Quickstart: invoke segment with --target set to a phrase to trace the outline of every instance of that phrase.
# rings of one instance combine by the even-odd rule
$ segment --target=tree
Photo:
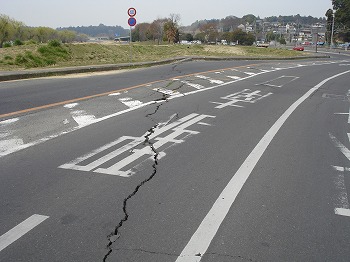
[[[200,26],[200,30],[205,36],[205,41],[208,42],[215,42],[219,34],[218,33],[217,27],[217,23],[213,22],[209,22],[209,23],[204,24]]]
[[[333,8],[336,12],[335,13],[335,22],[337,26],[336,26],[339,32],[339,36],[341,36],[345,42],[350,40],[350,35],[349,31],[350,27],[350,0],[332,0]]]
[[[250,24],[256,23],[254,22],[257,20],[257,16],[256,18],[253,14],[249,14],[242,17],[242,19],[246,22]]]
[[[16,32],[15,20],[11,19],[10,17],[6,15],[0,14],[0,48],[3,47],[4,42],[13,40],[13,38]]]
[[[326,35],[325,34],[326,40],[326,41],[330,46],[331,42],[331,35],[333,24],[333,11],[332,9],[328,9],[325,15],[327,18]]]
[[[77,33],[73,31],[68,30],[58,31],[58,36],[62,42],[63,43],[70,43],[76,40],[77,37]]]
[[[170,17],[164,25],[164,31],[166,35],[166,37],[169,43],[171,43],[169,42],[175,43],[179,41],[179,33],[178,24],[180,20],[180,15],[178,14],[170,14]]]
[[[164,26],[168,19],[164,18],[158,18],[151,23],[150,27],[150,31],[153,37],[153,40],[157,40],[159,46],[161,40],[163,39],[164,30]]]

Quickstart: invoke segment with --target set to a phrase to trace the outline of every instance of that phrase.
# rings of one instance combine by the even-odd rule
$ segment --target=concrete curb
[[[97,72],[117,70],[135,68],[145,67],[168,64],[176,62],[199,61],[199,60],[212,61],[246,60],[295,60],[306,59],[325,58],[329,58],[329,55],[317,55],[313,56],[291,57],[267,58],[269,57],[202,57],[198,56],[190,57],[175,57],[175,58],[158,61],[130,63],[101,65],[83,66],[61,68],[41,69],[34,70],[12,71],[0,72],[0,82],[7,81],[25,79],[65,75],[80,73]]]

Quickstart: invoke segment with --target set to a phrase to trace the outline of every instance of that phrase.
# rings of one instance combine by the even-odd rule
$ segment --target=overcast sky
[[[174,0],[172,1],[162,0],[65,0],[53,1],[55,0],[0,0],[0,14],[4,14],[24,23],[29,26],[46,26],[54,28],[60,27],[97,25],[101,23],[112,26],[117,25],[128,28],[127,20],[128,18],[127,11],[129,7],[134,7],[137,11],[136,19],[138,23],[145,22],[151,22],[158,18],[169,17],[170,13],[179,14],[181,18],[180,25],[189,25],[198,20],[215,18],[216,19],[224,18],[230,15],[241,17],[247,14],[263,17],[283,15],[294,15],[298,14],[305,16],[323,17],[327,10],[332,7],[331,0],[259,0]]]

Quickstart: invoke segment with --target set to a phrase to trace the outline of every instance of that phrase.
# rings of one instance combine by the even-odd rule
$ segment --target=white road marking
[[[44,221],[48,218],[50,217],[46,216],[40,215],[35,214],[13,228],[6,233],[1,236],[0,237],[0,251],[1,251],[14,242],[34,228]]]
[[[289,117],[298,107],[301,104],[323,85],[330,80],[350,72],[350,70],[345,72],[335,75],[324,80],[307,92],[289,107],[273,125],[259,142],[240,167],[229,182],[220,195],[185,247],[176,261],[177,262],[199,262],[204,254],[205,254],[212,240],[216,234],[221,224],[226,216],[239,193],[256,165],[274,137]]]
[[[347,171],[345,172],[350,172],[350,168],[348,167],[333,166],[333,168],[337,171],[344,172]]]
[[[220,97],[222,98],[220,99],[229,100],[229,102],[222,103],[218,102],[211,102],[209,103],[219,104],[219,106],[214,107],[217,109],[221,109],[230,106],[236,107],[240,107],[242,108],[244,106],[237,105],[235,104],[239,102],[250,103],[254,103],[262,99],[271,95],[273,93],[269,93],[265,95],[261,95],[260,92],[262,91],[258,90],[250,92],[248,92],[252,90],[248,89],[245,89],[241,91],[233,94],[228,95],[224,97]]]
[[[342,152],[345,157],[347,157],[348,160],[350,160],[350,150],[346,147],[334,136],[330,133],[329,134],[329,135],[332,141],[337,148]]]
[[[188,85],[196,89],[202,89],[205,87],[199,84],[193,83],[186,81],[182,81],[180,82]]]
[[[118,96],[122,94],[118,92],[117,93],[113,93],[108,95],[109,96]]]
[[[154,88],[153,90],[163,94],[171,96],[176,95],[182,94],[180,92],[166,89],[164,88]]]
[[[130,108],[136,107],[142,105],[143,103],[141,101],[137,100],[133,100],[132,98],[128,97],[124,98],[120,98],[119,101],[122,102],[122,103]]]
[[[257,73],[247,72],[243,72],[248,75],[255,76],[256,74]]]
[[[224,81],[212,79],[209,77],[201,75],[196,75],[197,78],[208,80],[211,84],[223,84],[224,82]]]
[[[19,118],[13,118],[11,119],[5,120],[0,122],[0,126],[4,126],[15,123],[15,122],[19,121]]]
[[[158,149],[168,143],[173,144],[178,144],[184,142],[184,138],[180,139],[176,138],[185,134],[198,134],[199,132],[186,129],[190,126],[197,123],[206,118],[214,118],[214,116],[204,115],[199,115],[194,113],[168,124],[176,115],[172,115],[166,124],[160,123],[151,135],[147,133],[139,137],[124,136],[113,142],[103,146],[84,156],[78,158],[66,164],[59,166],[59,168],[86,171],[91,171],[99,173],[124,177],[129,177],[135,173],[130,169],[124,170],[137,160],[143,157],[154,156],[154,151],[147,145],[143,145],[146,135],[148,135],[149,140],[153,139],[157,141],[153,143],[153,149]],[[77,165],[80,163],[96,155],[117,145],[122,144],[124,145],[111,152],[106,154],[99,158],[85,165]],[[104,164],[121,155],[121,157],[108,167],[100,167]],[[163,137],[159,137],[160,134],[171,130],[173,132]],[[127,152],[129,152],[128,155],[122,155]],[[143,146],[140,149],[138,148],[139,146]]]
[[[71,109],[77,106],[78,105],[80,104],[77,103],[70,103],[72,104],[67,104],[62,107],[64,107],[70,109]]]
[[[258,84],[255,85],[264,85],[273,87],[277,87],[280,88],[289,83],[293,81],[294,81],[300,77],[290,76],[282,76],[278,77],[274,79]],[[281,79],[287,79],[285,78],[289,79],[283,82],[285,83],[277,85],[273,84],[271,84],[275,81],[277,81]]]
[[[75,110],[77,111],[72,111],[71,114],[72,117],[76,122],[79,126],[79,127],[83,127],[86,126],[91,125],[91,124],[96,122],[96,118],[94,115],[90,115],[84,110]]]
[[[349,107],[349,112],[347,113],[333,113],[336,115],[348,115],[348,122],[350,125],[350,109]]]
[[[350,217],[350,209],[336,208],[335,209],[335,214],[339,215],[344,216]]]
[[[227,77],[232,79],[237,80],[241,79],[241,77],[235,76],[227,76]]]

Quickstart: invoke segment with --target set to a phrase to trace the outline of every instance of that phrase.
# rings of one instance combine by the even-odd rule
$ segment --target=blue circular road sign
[[[134,17],[130,17],[128,20],[129,27],[130,25],[131,27],[136,25],[137,22],[135,18]]]

